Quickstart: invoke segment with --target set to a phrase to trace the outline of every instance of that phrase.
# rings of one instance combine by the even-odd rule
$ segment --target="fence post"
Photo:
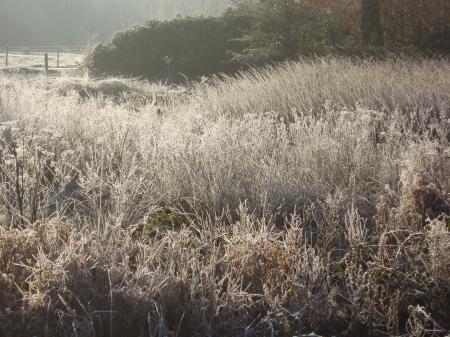
[[[8,56],[9,58],[9,53],[8,46],[6,46],[5,53],[5,63],[7,69],[8,67],[9,63]]]
[[[48,53],[45,53],[45,70],[47,77],[48,75]]]
[[[57,50],[57,68],[61,67],[60,66],[60,48],[58,45]]]

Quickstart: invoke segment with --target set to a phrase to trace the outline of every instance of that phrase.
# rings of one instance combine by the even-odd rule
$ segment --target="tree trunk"
[[[362,41],[364,45],[382,46],[384,43],[383,30],[381,25],[380,4],[379,0],[361,0],[361,21]]]
[[[297,48],[294,35],[295,35],[294,29],[295,21],[295,6],[293,0],[284,0],[283,3],[284,16],[283,41],[283,45],[284,53],[287,58],[292,59],[297,55]]]

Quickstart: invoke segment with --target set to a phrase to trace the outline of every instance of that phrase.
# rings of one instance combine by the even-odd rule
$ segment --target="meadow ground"
[[[8,63],[10,67],[43,67],[45,62],[44,61],[44,54],[48,52],[48,57],[49,67],[57,67],[57,58],[56,51],[46,51],[44,48],[42,51],[31,53],[22,53],[16,50],[8,53]],[[81,53],[76,53],[64,52],[62,51],[60,55],[59,61],[61,67],[71,67],[76,66],[82,63],[84,57]],[[0,50],[0,64],[3,68],[6,62],[5,56],[6,57],[4,50]]]
[[[301,336],[313,332],[325,336],[447,336],[450,328],[450,64],[444,60],[419,60],[405,59],[376,62],[332,58],[312,61],[304,60],[247,72],[234,77],[222,77],[186,87],[173,87],[124,79],[91,80],[66,77],[61,78],[0,76],[0,336]]]

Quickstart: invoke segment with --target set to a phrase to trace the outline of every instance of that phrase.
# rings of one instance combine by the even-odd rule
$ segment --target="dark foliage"
[[[425,55],[448,54],[450,37],[449,31],[436,12],[443,12],[445,8],[439,3],[434,5],[433,10],[422,18],[427,24],[427,33],[416,34],[409,21],[402,24],[403,35],[397,37],[391,21],[404,16],[413,9],[409,5],[398,12],[393,10],[387,17],[385,5],[375,0],[352,1],[347,7],[342,1],[331,2],[327,0],[314,1],[272,0],[234,0],[235,7],[228,10],[220,17],[212,18],[197,17],[177,18],[171,21],[149,21],[144,25],[114,34],[109,41],[96,47],[87,58],[86,66],[95,74],[121,75],[143,77],[154,80],[167,79],[171,82],[177,82],[187,77],[196,79],[204,75],[222,73],[232,73],[240,69],[275,62],[295,59],[300,56],[319,56],[336,55],[383,59],[394,55],[417,54]]]
[[[171,81],[179,81],[186,77],[197,78],[205,74],[221,72],[230,72],[236,70],[236,65],[229,61],[228,50],[239,50],[240,42],[232,41],[232,37],[237,35],[240,27],[246,23],[235,16],[225,16],[221,18],[183,18],[179,17],[171,21],[148,21],[144,26],[138,26],[133,29],[116,33],[105,43],[97,46],[88,56],[86,62],[87,67],[94,73],[99,74],[108,73],[108,74],[140,76],[150,79],[167,79]]]

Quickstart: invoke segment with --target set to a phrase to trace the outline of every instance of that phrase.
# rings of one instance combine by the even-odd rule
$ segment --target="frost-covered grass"
[[[445,335],[450,327],[450,240],[449,236],[450,138],[450,65],[447,61],[400,60],[375,63],[334,59],[297,62],[243,73],[236,78],[224,78],[187,89],[122,79],[91,80],[0,77],[0,186],[1,190],[0,265],[0,335],[17,336],[274,336],[296,336],[314,331],[327,336],[406,335],[410,336]]]
[[[9,52],[8,59],[9,67],[39,67],[43,68],[45,63],[44,58],[45,51],[40,52],[32,54],[25,54],[17,52]],[[84,56],[83,54],[62,52],[60,55],[60,67],[73,67],[78,65],[82,63]],[[57,56],[56,52],[48,52],[49,63],[49,67],[55,68],[57,65]],[[0,55],[0,67],[5,66],[5,52],[3,49]]]

